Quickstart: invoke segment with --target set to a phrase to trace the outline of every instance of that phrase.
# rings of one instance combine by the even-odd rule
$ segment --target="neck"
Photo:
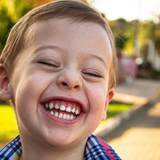
[[[72,160],[70,159],[83,160],[84,158],[84,151],[86,143],[86,140],[85,140],[75,145],[71,145],[66,147],[60,147],[46,146],[41,144],[33,145],[35,144],[23,143],[23,142],[21,143],[25,145],[22,145],[22,154],[20,158],[20,160],[45,160]]]

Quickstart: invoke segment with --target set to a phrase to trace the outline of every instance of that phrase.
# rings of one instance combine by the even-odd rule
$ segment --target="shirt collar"
[[[94,135],[90,135],[87,140],[87,142],[85,148],[84,156],[84,160],[91,160],[96,158],[101,157],[102,160],[108,160],[108,159],[101,146],[101,145],[98,140]],[[22,150],[20,136],[18,136],[14,139],[8,144],[0,151],[0,157],[4,157],[0,160],[8,159],[9,160],[19,160],[20,156],[21,156]]]

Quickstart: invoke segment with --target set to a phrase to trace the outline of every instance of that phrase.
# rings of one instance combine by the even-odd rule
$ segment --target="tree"
[[[135,25],[131,22],[129,22],[122,18],[112,21],[109,22],[110,25],[115,37],[116,46],[118,49],[125,50],[131,54],[133,53],[133,45],[132,47],[133,42],[134,26]]]
[[[159,22],[155,24],[154,38],[155,46],[159,53],[160,55],[160,15],[157,17],[159,18]]]
[[[26,13],[32,8],[32,4],[26,0],[1,0],[0,3],[0,52],[1,52],[4,46],[8,35],[10,30],[15,23]]]

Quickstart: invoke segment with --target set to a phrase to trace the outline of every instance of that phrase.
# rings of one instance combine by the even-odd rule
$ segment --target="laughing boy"
[[[115,79],[116,58],[114,42],[110,28],[105,19],[96,11],[86,4],[76,0],[60,0],[43,5],[32,10],[19,20],[12,29],[10,33],[3,51],[0,58],[0,99],[10,102],[14,110],[16,117],[20,135],[18,136],[0,151],[0,159],[3,160],[121,160],[115,152],[107,143],[92,135],[93,132],[98,126],[102,120],[106,119],[106,113],[108,105],[114,95]]]

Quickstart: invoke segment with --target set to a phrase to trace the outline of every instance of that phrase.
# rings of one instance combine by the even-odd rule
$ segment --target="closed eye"
[[[96,73],[92,73],[86,72],[83,74],[88,75],[93,77],[102,78],[102,76]]]
[[[44,61],[39,61],[38,63],[49,66],[53,67],[57,67],[58,68],[60,66],[56,64],[56,63]]]

